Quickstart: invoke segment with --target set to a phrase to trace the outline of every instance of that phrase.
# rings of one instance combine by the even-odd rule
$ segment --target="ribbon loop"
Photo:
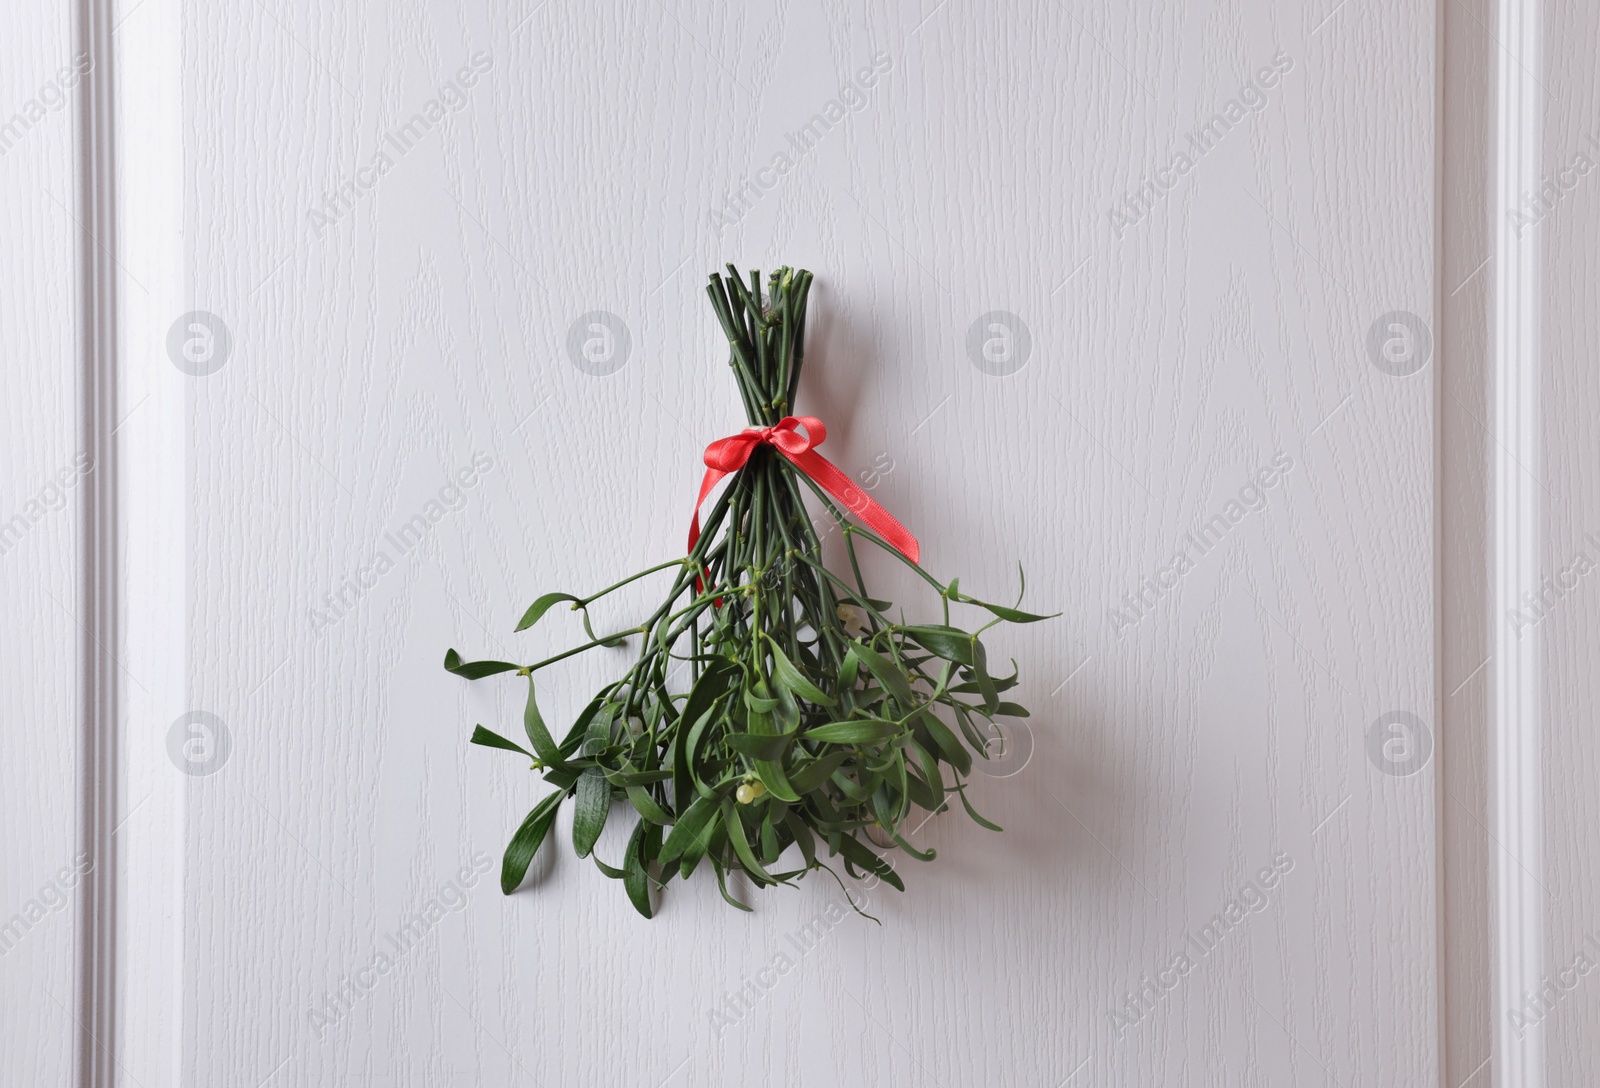
[[[826,427],[819,418],[787,416],[772,426],[747,428],[738,434],[712,442],[705,450],[703,460],[707,468],[696,503],[688,540],[688,550],[692,553],[700,535],[699,510],[713,487],[726,476],[743,468],[759,445],[769,445],[778,450],[803,473],[840,502],[854,515],[913,563],[919,563],[920,547],[916,538],[885,510],[868,496],[843,471],[814,450],[826,439]]]

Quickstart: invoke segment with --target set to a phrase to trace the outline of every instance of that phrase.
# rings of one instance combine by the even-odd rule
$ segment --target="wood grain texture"
[[[0,736],[0,810],[4,813],[0,881],[0,1063],[6,1083],[64,1087],[71,1082],[76,1039],[73,953],[76,922],[78,686],[81,467],[78,461],[78,230],[75,224],[75,113],[71,85],[60,74],[73,65],[72,6],[63,2],[5,6],[0,12],[0,40],[5,42],[7,63],[0,67],[0,290],[0,420],[0,680],[8,706]]]
[[[1433,312],[1433,10],[1324,4],[1302,12],[1239,0],[1183,5],[759,4],[716,15],[665,3],[190,7],[186,103],[194,300],[230,323],[236,355],[194,391],[191,428],[193,704],[217,709],[236,742],[228,765],[193,785],[188,816],[185,1083],[220,1083],[1029,1084],[1433,1084],[1437,1079],[1434,773],[1383,775],[1365,753],[1368,725],[1391,710],[1434,722],[1433,373],[1385,375],[1367,359],[1368,328],[1386,311]],[[817,880],[737,915],[702,881],[672,888],[655,923],[636,918],[618,888],[568,854],[541,860],[533,887],[508,900],[482,875],[400,955],[390,939],[502,844],[541,790],[523,767],[464,745],[472,721],[513,729],[520,699],[512,684],[461,684],[438,669],[444,647],[521,657],[560,647],[572,624],[512,638],[515,616],[544,589],[594,587],[680,549],[703,444],[741,424],[699,277],[727,260],[818,272],[805,409],[829,421],[828,455],[850,471],[880,473],[874,495],[923,537],[927,567],[979,595],[1006,596],[1022,560],[1032,601],[1065,616],[993,639],[1022,668],[1033,755],[1021,774],[978,782],[974,799],[1005,835],[942,816],[916,833],[940,858],[907,874],[909,895],[872,894],[882,928],[851,916],[833,928],[731,1027],[713,1027],[712,1007],[762,973],[840,893]],[[1108,213],[1281,54],[1282,79],[1120,238]],[[863,100],[721,234],[711,214],[879,53],[890,63]],[[330,225],[310,216],[480,51],[493,66]],[[1292,465],[1137,623],[1109,618],[1281,453]],[[1113,1014],[1278,857],[1287,875],[1134,1024]],[[619,373],[594,378],[567,358],[568,326],[598,309],[622,316],[633,348]],[[1034,347],[1019,372],[996,378],[968,357],[968,328],[990,310],[1022,316]],[[619,660],[601,655],[546,680],[546,715],[566,721]],[[479,452],[493,465],[436,520],[427,504]],[[934,610],[890,564],[868,573],[914,615]],[[420,512],[434,524],[404,553],[388,536]],[[337,1023],[312,1020],[349,983]]]
[[[1600,898],[1596,888],[1595,844],[1600,818],[1595,786],[1600,754],[1594,728],[1600,636],[1600,498],[1595,492],[1600,466],[1595,444],[1595,418],[1600,406],[1600,380],[1594,366],[1600,331],[1593,300],[1600,277],[1596,243],[1600,238],[1600,145],[1600,84],[1582,46],[1600,32],[1600,12],[1581,6],[1547,5],[1544,12],[1544,165],[1555,186],[1527,230],[1537,232],[1542,249],[1543,464],[1537,467],[1546,488],[1544,573],[1551,587],[1548,607],[1529,611],[1543,640],[1545,758],[1544,873],[1547,895],[1544,967],[1553,989],[1525,1006],[1530,1030],[1543,1029],[1548,1084],[1553,1088],[1592,1083],[1600,1063],[1600,1043],[1593,1028],[1600,1013],[1600,978],[1591,967],[1600,963]]]

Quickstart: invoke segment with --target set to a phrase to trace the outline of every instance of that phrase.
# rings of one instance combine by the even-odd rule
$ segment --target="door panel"
[[[1596,241],[1600,236],[1600,211],[1593,192],[1600,153],[1595,119],[1600,89],[1581,45],[1600,32],[1600,12],[1577,6],[1546,9],[1541,74],[1547,97],[1542,128],[1542,190],[1516,202],[1517,225],[1539,245],[1542,284],[1539,421],[1542,464],[1528,467],[1542,480],[1541,579],[1533,597],[1495,620],[1508,626],[1516,639],[1539,642],[1543,738],[1543,857],[1501,856],[1502,863],[1536,872],[1543,915],[1542,972],[1501,1014],[1517,1037],[1543,1036],[1549,1086],[1589,1084],[1600,1061],[1600,1044],[1593,1029],[1600,1006],[1593,970],[1600,961],[1600,896],[1596,895],[1594,847],[1600,812],[1593,795],[1600,750],[1594,738],[1596,638],[1600,630],[1600,598],[1593,583],[1600,563],[1600,505],[1595,488],[1600,466],[1593,439],[1600,395],[1594,364],[1600,334],[1593,303],[1597,286]]]
[[[7,5],[0,13],[0,37],[14,61],[0,67],[0,215],[5,243],[0,246],[0,340],[6,361],[0,368],[0,505],[0,681],[8,709],[0,740],[0,804],[5,832],[0,884],[0,1044],[7,1084],[66,1085],[74,1071],[76,986],[74,953],[79,885],[94,863],[78,846],[79,657],[82,639],[80,503],[92,465],[80,438],[78,406],[78,253],[74,90],[87,59],[76,53],[70,4]]]
[[[1433,12],[1334,5],[1286,16],[1277,5],[754,5],[713,17],[674,0],[654,5],[190,8],[186,122],[193,295],[231,334],[227,365],[195,383],[190,424],[192,701],[226,725],[228,760],[189,786],[184,1075],[193,1084],[601,1080],[623,1083],[1431,1083],[1436,1080],[1433,546]],[[916,833],[940,858],[907,874],[908,895],[870,894],[881,927],[847,913],[801,955],[794,935],[838,910],[839,888],[813,880],[738,915],[702,882],[671,888],[656,922],[636,918],[616,887],[566,854],[518,896],[499,896],[491,866],[541,789],[523,769],[465,746],[473,721],[512,729],[520,702],[512,685],[464,685],[438,668],[445,646],[519,658],[558,650],[570,627],[513,637],[515,617],[543,590],[594,588],[679,550],[704,444],[742,425],[700,278],[725,263],[806,265],[819,274],[805,409],[829,422],[828,453],[924,539],[928,569],[993,598],[1013,592],[1020,559],[1033,602],[1063,617],[995,639],[1019,664],[1032,727],[1013,739],[1020,757],[973,790],[1001,837],[946,814]],[[616,316],[630,347],[607,375],[568,353],[573,324],[597,310]],[[550,676],[546,714],[567,720],[620,660],[602,655]],[[868,573],[922,616],[935,607],[885,564]],[[421,513],[429,528],[407,546],[393,534]]]

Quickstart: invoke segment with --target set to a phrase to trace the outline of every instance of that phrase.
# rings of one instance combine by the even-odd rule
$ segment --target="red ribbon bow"
[[[821,420],[814,417],[787,416],[773,426],[747,428],[738,434],[714,441],[706,448],[703,459],[707,468],[696,503],[688,541],[691,554],[700,536],[699,509],[714,486],[726,476],[743,468],[757,446],[772,445],[806,475],[839,501],[860,520],[914,563],[919,562],[920,549],[917,539],[891,515],[862,491],[845,473],[814,450],[826,439],[826,429]]]

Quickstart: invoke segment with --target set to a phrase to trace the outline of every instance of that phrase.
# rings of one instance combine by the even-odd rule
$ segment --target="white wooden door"
[[[122,1],[91,12],[116,39],[122,619],[115,978],[102,1075],[86,1059],[70,905],[0,963],[8,1043],[30,1054],[18,1084],[300,1084],[1463,1085],[1485,1033],[1445,1031],[1441,830],[1466,821],[1441,801],[1440,310],[1455,284],[1441,273],[1441,39],[1461,22],[1429,5],[1205,0],[1192,4],[761,3],[716,10],[679,1],[497,4]],[[753,915],[731,911],[705,879],[671,886],[651,922],[554,833],[528,887],[502,898],[495,877],[501,848],[545,787],[515,761],[466,745],[474,722],[512,731],[522,700],[513,684],[466,684],[440,669],[444,649],[528,662],[564,648],[576,624],[513,635],[517,616],[541,592],[593,588],[680,552],[705,444],[744,425],[702,283],[725,263],[817,273],[802,409],[828,422],[827,453],[922,538],[926,568],[992,600],[1015,592],[1020,561],[1032,604],[1061,618],[996,634],[992,651],[1016,658],[1031,718],[973,790],[1000,836],[946,813],[915,832],[937,861],[903,865],[908,892],[861,888],[881,926],[854,916],[832,882],[756,896]],[[5,737],[6,916],[74,852],[83,762],[71,706],[75,674],[44,663],[78,643],[74,519],[62,514],[6,560],[6,676],[21,727]],[[50,368],[9,366],[5,515],[78,447],[71,343]],[[31,314],[12,356],[48,341],[37,281],[106,262],[69,216],[31,197],[38,213],[7,209],[27,244],[8,253],[7,305]],[[71,127],[0,163],[19,194],[74,183]],[[546,716],[568,722],[620,661],[603,653],[548,674]],[[74,26],[65,10],[23,19],[40,41],[65,50]],[[888,596],[935,615],[902,571],[870,566]],[[47,66],[4,77],[13,99],[46,78]]]

